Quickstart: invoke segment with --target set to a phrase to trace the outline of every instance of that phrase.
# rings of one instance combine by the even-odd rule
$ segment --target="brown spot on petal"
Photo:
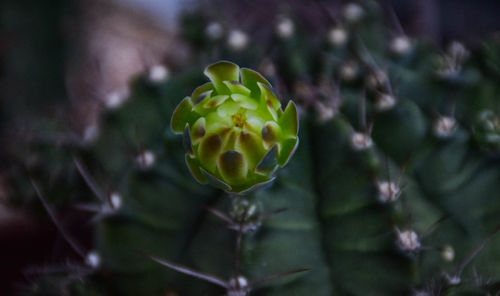
[[[212,99],[211,101],[206,104],[205,103],[205,108],[212,108],[216,106],[218,102],[216,100]]]
[[[206,121],[204,117],[200,117],[195,123],[192,128],[191,134],[193,145],[195,145],[205,136],[206,130]]]
[[[219,156],[217,163],[219,171],[226,182],[227,180],[229,184],[237,184],[243,182],[248,172],[248,167],[247,162],[244,156],[240,152],[230,150],[225,152]]]
[[[252,132],[242,131],[239,136],[237,144],[237,150],[243,153],[247,158],[249,163],[249,167],[252,169],[255,167],[262,157],[264,153],[262,142],[257,135]]]
[[[216,162],[215,161],[217,157],[220,153],[222,149],[222,140],[217,134],[213,134],[206,137],[202,140],[198,149],[198,153],[201,163],[210,171],[215,171],[215,166]]]
[[[194,128],[194,133],[193,131],[194,136],[198,137],[202,137],[204,136],[206,131],[205,130],[204,126],[198,125],[200,126],[198,126]]]
[[[278,139],[279,135],[279,125],[278,127],[276,123],[271,122],[267,122],[262,129],[261,133],[262,137],[262,138],[267,144],[275,142]]]

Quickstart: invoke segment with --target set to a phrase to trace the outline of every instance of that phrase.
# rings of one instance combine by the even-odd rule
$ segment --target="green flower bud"
[[[238,65],[224,60],[206,67],[204,73],[211,81],[196,88],[191,95],[180,102],[173,114],[171,121],[171,128],[175,133],[183,134],[183,141],[186,151],[186,162],[194,178],[202,184],[209,183],[228,192],[239,193],[247,192],[272,181],[278,168],[285,166],[298,146],[298,131],[299,125],[296,105],[291,100],[284,111],[272,90],[270,83],[257,72],[244,68],[240,69]]]
[[[491,110],[484,110],[479,114],[474,127],[474,135],[477,142],[482,146],[488,150],[492,152],[496,152],[500,151],[500,116],[498,116]]]

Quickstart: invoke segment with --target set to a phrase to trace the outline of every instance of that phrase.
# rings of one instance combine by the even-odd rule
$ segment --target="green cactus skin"
[[[255,71],[245,68],[240,69],[235,63],[221,61],[207,67],[203,73],[212,81],[202,85],[194,90],[191,97],[187,97],[181,101],[172,115],[171,128],[175,133],[183,134],[183,141],[186,151],[186,162],[194,178],[202,184],[209,183],[216,187],[229,192],[242,194],[273,181],[276,170],[286,165],[298,146],[298,131],[299,125],[297,109],[291,100],[283,112],[281,104],[272,91],[270,83]]]
[[[480,52],[470,49],[470,57],[451,78],[436,77],[436,61],[442,51],[416,39],[410,52],[397,56],[388,53],[387,29],[369,0],[359,1],[365,17],[354,23],[342,24],[350,37],[342,47],[322,48],[298,28],[291,38],[277,41],[277,57],[264,55],[249,48],[237,53],[212,54],[257,68],[266,59],[277,63],[273,75],[262,69],[274,86],[296,98],[301,112],[300,144],[292,162],[284,168],[271,187],[250,192],[245,196],[228,199],[225,192],[193,182],[185,163],[188,158],[202,182],[212,181],[234,194],[273,179],[273,174],[256,175],[256,165],[273,146],[265,148],[255,155],[233,149],[248,159],[247,177],[257,175],[262,179],[228,179],[200,162],[201,137],[196,133],[204,118],[206,129],[211,108],[202,108],[211,98],[218,107],[233,101],[232,94],[248,109],[261,102],[259,82],[267,89],[270,85],[259,75],[226,62],[207,72],[212,82],[200,87],[178,107],[176,123],[169,120],[185,91],[205,82],[202,74],[208,48],[202,48],[203,54],[193,56],[192,63],[161,83],[153,83],[142,76],[131,85],[131,98],[122,106],[105,114],[97,141],[83,146],[44,142],[18,147],[20,163],[29,163],[30,176],[40,182],[54,208],[64,209],[78,202],[97,201],[75,169],[70,156],[76,153],[102,187],[118,192],[123,196],[122,208],[91,225],[95,240],[91,248],[100,254],[103,264],[82,282],[67,283],[76,276],[70,273],[46,276],[35,281],[38,290],[28,288],[22,295],[146,295],[222,295],[224,289],[164,268],[138,254],[137,250],[226,279],[234,277],[235,232],[225,228],[225,222],[207,213],[206,207],[226,211],[232,201],[242,198],[257,205],[257,214],[283,208],[289,209],[263,221],[241,240],[240,272],[249,282],[270,274],[299,267],[309,267],[311,271],[268,282],[249,291],[252,296],[432,295],[437,296],[496,295],[500,290],[500,236],[492,237],[478,255],[465,266],[458,281],[451,284],[444,275],[452,276],[469,255],[491,235],[500,223],[500,162],[497,138],[499,109],[500,41],[489,40]],[[322,78],[338,87],[339,107],[328,119],[317,120],[317,102],[327,109],[335,92],[324,94],[318,82]],[[19,189],[15,195],[25,198],[17,204],[33,205],[33,198],[22,169],[13,170]],[[458,125],[448,137],[440,137],[433,131],[437,116],[453,118]],[[416,232],[420,249],[404,250],[397,234],[408,230]],[[395,182],[400,191],[393,201],[381,201],[378,184]],[[354,61],[358,67],[355,79],[347,82],[334,76],[347,61]],[[365,150],[354,150],[351,142],[353,130],[370,136],[372,144]],[[146,169],[133,162],[144,147],[156,156],[155,164]],[[383,69],[391,85],[379,84],[369,89],[367,74]],[[383,110],[377,109],[377,97],[382,93],[395,97],[394,104]],[[293,87],[300,81],[321,94],[311,99]],[[263,109],[272,122],[278,125],[284,113],[279,109]],[[360,103],[366,104],[366,125],[360,123]],[[449,217],[423,236],[428,227],[444,216]],[[445,246],[453,249],[452,259],[441,256]],[[267,168],[279,167],[280,156],[270,153],[276,159]],[[244,72],[255,80],[247,85],[243,80]],[[212,91],[197,103],[200,94]],[[252,131],[260,138],[262,130]],[[65,130],[49,126],[46,130]],[[327,37],[315,33],[313,38]],[[203,21],[197,14],[193,20]],[[254,49],[259,42],[250,42]]]

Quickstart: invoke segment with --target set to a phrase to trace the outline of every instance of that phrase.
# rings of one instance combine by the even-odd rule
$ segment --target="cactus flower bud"
[[[415,231],[411,230],[407,230],[401,231],[398,229],[396,229],[397,237],[397,243],[402,250],[407,251],[414,251],[420,248],[421,246],[418,234]]]
[[[99,254],[95,251],[92,251],[88,253],[85,258],[85,263],[89,266],[93,268],[95,268],[99,267],[101,262],[101,258]]]
[[[474,136],[476,140],[482,147],[492,151],[500,151],[500,116],[496,115],[492,110],[485,110],[480,112],[474,126]]]
[[[291,100],[284,111],[274,93],[269,82],[258,73],[250,69],[242,68],[231,62],[221,61],[207,67],[204,72],[211,81],[196,88],[190,97],[186,97],[177,107],[171,119],[171,127],[174,132],[183,135],[183,140],[186,151],[186,162],[194,178],[202,184],[208,183],[232,193],[244,193],[272,181],[277,169],[286,165],[298,146],[298,130],[299,126],[297,108]]]

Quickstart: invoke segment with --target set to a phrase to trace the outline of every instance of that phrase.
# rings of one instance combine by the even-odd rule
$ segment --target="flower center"
[[[244,113],[245,112],[239,111],[233,115],[232,114],[232,118],[231,116],[234,126],[241,128],[245,125],[246,121],[246,117]]]

